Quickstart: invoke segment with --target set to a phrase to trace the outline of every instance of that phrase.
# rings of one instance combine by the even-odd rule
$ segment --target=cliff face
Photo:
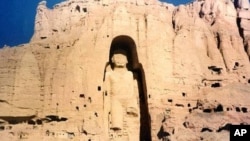
[[[112,71],[111,58],[118,46],[128,52],[127,58],[130,65],[129,69],[135,76],[137,82],[140,112],[140,121],[132,124],[130,120],[124,122],[124,128],[137,124],[141,127],[139,131],[140,140],[163,140],[168,139],[172,141],[216,140],[225,141],[229,140],[228,124],[250,123],[249,119],[250,115],[248,111],[249,105],[250,82],[249,43],[249,4],[241,4],[246,1],[238,1],[233,3],[229,0],[212,0],[198,1],[177,7],[170,4],[159,2],[155,0],[147,1],[141,0],[133,1],[118,0],[114,1],[104,0],[68,0],[57,5],[52,9],[48,9],[45,2],[41,2],[38,6],[35,27],[35,32],[29,44],[22,45],[14,48],[4,48],[0,50],[0,109],[0,133],[4,140],[19,140],[20,138],[44,140],[101,140],[132,140],[127,130],[115,137],[104,124],[108,120],[105,114],[106,105],[104,102],[106,89],[104,83],[107,72]]]

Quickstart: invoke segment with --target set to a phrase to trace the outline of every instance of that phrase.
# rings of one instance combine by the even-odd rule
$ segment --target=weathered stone
[[[249,0],[237,0],[238,2],[238,7],[242,9],[249,9],[250,7],[250,5]]]
[[[241,19],[240,25],[243,30],[247,30],[250,31],[250,19]],[[246,35],[248,34],[243,34]],[[250,13],[249,12],[249,14],[250,14]]]
[[[245,19],[250,19],[250,10],[239,10],[238,13],[238,17]]]

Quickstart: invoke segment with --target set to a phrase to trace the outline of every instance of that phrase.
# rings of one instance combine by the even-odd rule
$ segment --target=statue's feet
[[[137,117],[138,115],[138,110],[136,108],[132,107],[128,107],[126,112],[127,112],[128,115],[131,115]]]

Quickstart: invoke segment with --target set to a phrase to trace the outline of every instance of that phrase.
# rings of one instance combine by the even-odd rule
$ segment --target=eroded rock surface
[[[37,10],[37,14],[35,22],[35,32],[30,43],[11,48],[5,47],[0,50],[0,132],[1,140],[12,141],[23,139],[28,140],[71,140],[94,141],[112,140],[117,141],[139,140],[154,141],[168,140],[175,141],[214,140],[229,141],[229,125],[234,124],[249,124],[250,66],[249,60],[250,54],[249,1],[211,0],[198,0],[188,4],[175,7],[173,5],[153,0],[148,1],[144,0],[69,0],[58,4],[52,9],[47,9],[45,0],[39,3]],[[115,72],[112,56],[121,49],[125,50],[128,64],[125,71]],[[105,103],[106,98],[121,94],[120,98]],[[107,90],[107,83],[115,88]],[[118,126],[113,128],[112,123],[119,122]],[[122,93],[116,87],[121,87]],[[119,117],[119,119],[112,119],[112,117]]]

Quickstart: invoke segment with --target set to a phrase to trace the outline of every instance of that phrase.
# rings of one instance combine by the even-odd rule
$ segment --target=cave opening
[[[147,92],[146,79],[143,67],[138,58],[136,45],[134,41],[131,37],[125,35],[122,35],[115,37],[112,41],[110,48],[109,55],[109,62],[105,65],[104,75],[107,71],[109,66],[111,69],[115,66],[112,66],[111,60],[113,55],[114,55],[117,50],[123,50],[126,52],[128,64],[127,69],[133,73],[134,81],[135,79],[138,87],[139,106],[140,122],[140,129],[139,134],[140,141],[151,141],[151,121],[148,108],[148,102],[147,100],[148,96]],[[104,81],[105,79],[105,74],[104,76]]]

